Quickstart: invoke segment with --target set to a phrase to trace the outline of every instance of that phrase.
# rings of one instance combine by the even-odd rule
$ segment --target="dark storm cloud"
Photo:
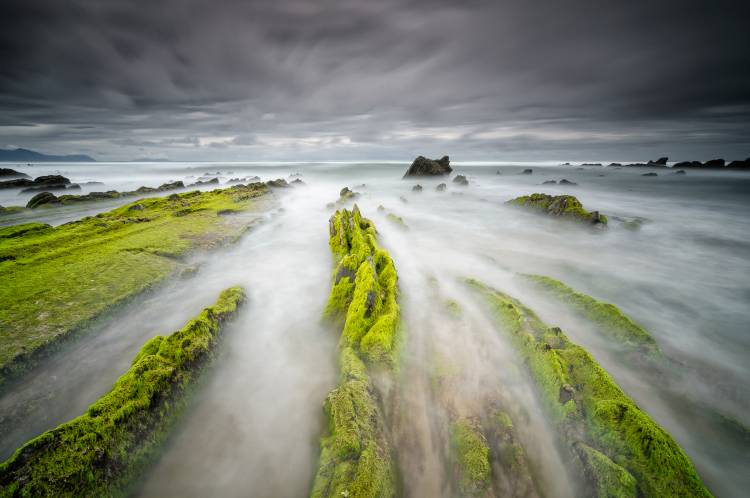
[[[750,52],[745,28],[750,10],[743,2],[668,1],[658,2],[471,2],[302,0],[250,1],[218,0],[110,1],[72,0],[65,1],[9,0],[0,9],[0,146],[20,145],[58,152],[90,152],[106,159],[163,154],[176,158],[406,158],[417,153],[437,154],[446,151],[459,158],[646,157],[651,154],[750,156]]]

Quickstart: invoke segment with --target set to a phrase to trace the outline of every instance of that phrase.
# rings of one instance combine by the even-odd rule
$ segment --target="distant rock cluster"
[[[736,160],[732,161],[727,164],[725,160],[721,159],[714,159],[703,162],[697,161],[684,161],[676,163],[671,167],[674,169],[698,169],[721,170],[750,170],[750,158],[743,160]],[[668,157],[662,157],[656,160],[650,160],[645,163],[633,163],[629,164],[613,163],[608,164],[611,167],[654,167],[667,168]]]

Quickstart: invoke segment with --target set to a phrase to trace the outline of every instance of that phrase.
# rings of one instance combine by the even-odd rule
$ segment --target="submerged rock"
[[[423,188],[421,185],[418,184],[414,186],[413,185],[412,190],[414,192],[422,192]]]
[[[453,182],[459,184],[457,185],[467,186],[469,183],[467,179],[464,175],[457,175],[453,180]]]
[[[26,191],[40,190],[43,189],[49,190],[60,189],[64,189],[71,184],[69,179],[60,175],[47,175],[38,177],[33,180],[31,180],[24,178],[0,182],[0,188],[22,188],[27,187]]]
[[[58,204],[59,202],[58,198],[53,194],[49,192],[41,192],[32,197],[27,203],[26,207],[30,209],[34,209],[40,206],[50,204]]]
[[[441,192],[445,191],[447,187],[448,186],[444,183],[440,183],[436,188],[436,191]]]
[[[529,175],[533,174],[533,169],[527,168],[529,169],[525,169],[519,174],[525,175]]]
[[[0,177],[6,177],[25,178],[30,179],[31,177],[25,173],[19,172],[15,170],[7,168],[0,168]]]
[[[607,217],[596,211],[589,212],[585,210],[580,202],[576,197],[569,195],[552,196],[547,194],[539,193],[535,193],[527,196],[522,196],[508,201],[504,204],[526,207],[536,210],[548,215],[567,218],[578,221],[583,221],[595,225],[606,225],[607,221]]]
[[[266,184],[267,186],[277,188],[289,188],[290,186],[286,180],[281,178],[279,178],[279,179],[267,181]]]
[[[725,165],[725,160],[723,159],[712,159],[714,160],[705,161],[704,166],[708,168],[723,168]]]
[[[686,171],[684,170],[678,170],[676,171],[675,171],[671,174],[678,175],[686,175]]]
[[[547,180],[542,183],[542,185],[554,185],[558,183],[554,180]]]
[[[449,157],[447,155],[438,160],[434,160],[419,156],[415,159],[405,174],[403,178],[419,176],[440,176],[449,174],[453,171],[450,165]]]
[[[654,172],[650,172],[648,173],[643,174],[640,176],[653,177],[658,176],[658,174]]]
[[[307,184],[302,180],[299,178],[297,178],[291,182],[292,185],[303,186]]]
[[[219,179],[215,177],[208,180],[199,180],[192,184],[188,185],[188,187],[197,187],[205,185],[218,185],[219,183]],[[274,186],[272,185],[268,184],[270,185],[268,186]],[[282,181],[286,182],[285,180]],[[280,180],[275,180],[278,181]]]
[[[559,183],[561,185],[577,185],[577,183],[570,181],[566,179],[561,179]]]

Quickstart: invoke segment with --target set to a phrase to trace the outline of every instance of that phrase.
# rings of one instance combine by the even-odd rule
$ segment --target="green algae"
[[[671,436],[638,407],[584,349],[571,342],[559,328],[549,328],[529,309],[510,296],[490,288],[471,278],[468,283],[486,299],[496,319],[509,334],[512,341],[524,360],[540,391],[543,403],[556,426],[561,439],[566,443],[581,468],[588,485],[588,494],[595,496],[610,496],[602,491],[611,486],[618,490],[616,496],[653,496],[666,497],[689,496],[711,496],[701,481],[688,457]],[[635,481],[635,486],[631,486],[631,476]]]
[[[386,219],[395,225],[404,230],[408,230],[409,228],[407,224],[404,221],[402,217],[398,216],[393,213],[389,213],[386,215]]]
[[[444,303],[445,309],[452,318],[457,319],[463,317],[463,310],[459,303],[452,299],[447,299]]]
[[[134,358],[130,369],[118,379],[111,390],[90,406],[83,415],[33,439],[17,450],[12,457],[0,465],[0,497],[52,496],[63,497],[125,496],[130,485],[153,460],[186,402],[186,394],[213,357],[225,322],[233,316],[246,297],[241,287],[234,287],[223,291],[214,305],[205,309],[181,329],[166,337],[158,336],[148,341]]]
[[[535,497],[539,496],[535,488],[534,482],[524,449],[519,440],[513,421],[508,413],[500,409],[490,410],[489,420],[485,423],[487,427],[486,431],[490,445],[490,456],[493,468],[499,470],[493,473],[494,488],[498,490],[497,496]]]
[[[184,266],[184,258],[190,251],[215,247],[236,240],[247,228],[253,216],[219,216],[217,212],[228,209],[250,210],[262,207],[268,188],[261,184],[204,192],[191,192],[141,200],[98,215],[56,227],[32,223],[0,229],[0,302],[0,386],[57,347],[63,339],[74,335],[101,316],[161,282]]]
[[[601,331],[607,334],[612,338],[631,349],[636,350],[655,359],[661,357],[661,352],[656,342],[648,332],[624,314],[615,305],[597,300],[585,294],[578,292],[559,281],[543,275],[522,275],[526,278],[548,292],[556,298],[568,305],[580,314],[597,325]]]
[[[19,213],[25,211],[26,208],[22,206],[0,206],[0,216],[5,215],[10,215]]]
[[[530,195],[517,197],[506,202],[507,205],[520,206],[530,208],[552,216],[557,216],[573,220],[586,222],[592,224],[603,225],[607,225],[607,217],[598,213],[598,211],[588,212],[576,197],[569,195],[552,196],[547,194],[539,193],[535,193]]]
[[[352,210],[337,211],[331,218],[329,224],[329,245],[336,261],[331,292],[323,314],[324,318],[342,327],[339,352],[340,383],[328,396],[324,405],[324,411],[328,422],[327,435],[321,439],[319,463],[311,494],[315,498],[348,496],[360,498],[371,497],[387,498],[395,495],[396,482],[393,451],[387,437],[384,417],[379,394],[370,377],[368,367],[389,371],[395,370],[399,340],[400,310],[397,301],[397,278],[394,264],[387,252],[377,245],[375,228],[371,221],[362,217],[356,204]]]
[[[481,496],[490,487],[490,475],[489,446],[478,425],[467,419],[461,419],[451,422],[449,429],[450,434],[451,458],[458,475],[458,487],[461,494],[465,496]]]

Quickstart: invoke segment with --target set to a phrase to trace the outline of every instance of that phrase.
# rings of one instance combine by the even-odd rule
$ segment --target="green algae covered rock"
[[[587,295],[578,292],[559,281],[543,275],[525,275],[523,276],[572,308],[583,316],[597,325],[604,333],[608,334],[615,340],[631,349],[636,350],[654,359],[661,358],[661,353],[658,346],[652,336],[640,326],[624,314],[615,305],[597,300]]]
[[[266,185],[256,184],[206,192],[189,192],[138,201],[139,210],[133,210],[134,204],[125,205],[114,210],[55,227],[34,223],[0,229],[0,331],[0,389],[9,378],[18,374],[58,347],[61,341],[82,331],[96,319],[181,270],[186,264],[184,257],[191,251],[216,247],[236,240],[259,215],[256,211],[270,207],[271,201]],[[246,216],[219,216],[220,212],[229,209],[246,212]]]
[[[450,423],[450,434],[451,454],[454,467],[456,471],[459,491],[464,496],[482,496],[490,485],[490,465],[489,456],[490,452],[488,444],[479,426],[466,419],[460,419]]]
[[[469,284],[486,299],[496,320],[506,330],[539,387],[543,403],[556,426],[559,436],[569,449],[587,482],[586,495],[601,496],[707,497],[711,495],[702,483],[689,458],[667,432],[658,425],[627,396],[586,350],[571,342],[559,328],[549,328],[529,309],[513,298],[474,280],[468,280]]]
[[[356,204],[351,212],[345,209],[334,213],[329,222],[329,244],[336,260],[333,287],[323,315],[343,323],[342,343],[353,347],[365,362],[390,366],[395,364],[398,341],[397,333],[400,320],[400,309],[397,303],[397,277],[395,267],[388,253],[377,244],[375,227],[371,221],[361,216]]]
[[[577,221],[580,221],[596,225],[607,225],[607,217],[601,214],[597,211],[590,212],[585,210],[580,202],[576,197],[569,195],[562,195],[556,196],[540,193],[535,193],[530,195],[515,198],[506,202],[507,205],[527,207],[551,216],[557,216]]]
[[[35,496],[75,497],[125,496],[129,486],[153,459],[186,401],[185,394],[213,357],[224,323],[234,315],[246,296],[241,288],[235,287],[223,291],[214,305],[205,309],[181,329],[165,337],[157,336],[147,342],[133,360],[130,369],[118,379],[111,390],[90,406],[85,414],[37,437],[18,449],[10,459],[0,465],[0,497]]]
[[[397,292],[395,267],[388,253],[377,245],[375,227],[370,220],[363,218],[356,204],[352,211],[345,210],[337,211],[330,219],[330,246],[336,262],[333,278],[333,285],[324,314],[325,318],[343,327],[340,343],[339,362],[341,375],[339,385],[327,397],[324,408],[328,424],[327,435],[321,439],[321,451],[318,468],[311,493],[313,497],[387,498],[395,495],[395,474],[392,448],[387,436],[380,394],[371,380],[368,368],[376,368],[388,372],[395,368],[400,320],[400,310],[396,300]]]

